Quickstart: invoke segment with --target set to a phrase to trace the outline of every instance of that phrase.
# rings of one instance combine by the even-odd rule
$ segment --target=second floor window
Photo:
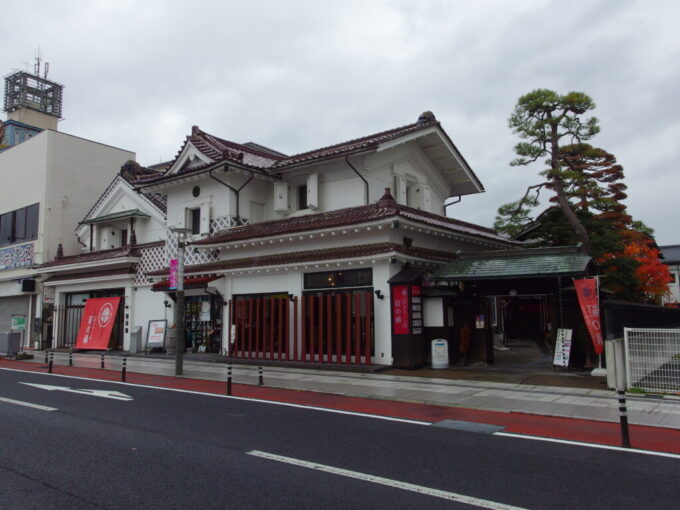
[[[307,196],[307,184],[298,186],[298,210],[308,209]]]
[[[201,212],[200,208],[190,209],[190,226],[192,235],[196,235],[201,233]]]
[[[33,205],[19,209],[0,215],[0,245],[4,245],[26,241],[37,239],[38,231],[38,220],[39,204],[33,204]]]

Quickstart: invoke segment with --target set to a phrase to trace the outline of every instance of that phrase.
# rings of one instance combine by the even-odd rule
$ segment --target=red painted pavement
[[[282,389],[242,384],[232,384],[232,392],[234,396],[332,409],[429,422],[433,423],[448,419],[504,426],[505,432],[566,440],[617,446],[621,444],[619,423],[509,412],[502,412],[354,397],[299,390]],[[127,372],[128,383],[225,395],[226,391],[226,382]],[[680,430],[658,427],[629,425],[632,448],[680,454]],[[52,373],[108,381],[121,381],[121,372],[101,369],[61,366],[55,366]],[[0,359],[0,367],[45,373],[47,369],[45,364]],[[612,406],[617,407],[616,399],[612,397]]]

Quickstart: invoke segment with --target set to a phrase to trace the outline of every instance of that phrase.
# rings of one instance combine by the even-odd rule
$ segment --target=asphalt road
[[[0,509],[260,509],[491,508],[568,509],[677,508],[680,497],[680,459],[505,437],[496,435],[222,397],[23,372],[0,370]],[[24,383],[63,387],[73,391],[32,386]],[[110,398],[84,390],[115,392]],[[52,409],[22,406],[23,402]]]

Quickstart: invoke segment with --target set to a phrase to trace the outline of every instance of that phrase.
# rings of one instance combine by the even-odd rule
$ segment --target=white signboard
[[[164,347],[167,324],[167,320],[152,320],[148,324],[147,337],[147,341],[146,348],[160,347]]]
[[[558,329],[555,346],[554,358],[553,365],[568,368],[572,339],[572,329]]]

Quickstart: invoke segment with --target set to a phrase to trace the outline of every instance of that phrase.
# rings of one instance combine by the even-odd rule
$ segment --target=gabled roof
[[[86,220],[82,221],[81,224],[94,224],[124,219],[135,218],[150,218],[150,215],[147,214],[138,209],[131,209],[133,210],[120,211],[100,216]]]
[[[384,196],[376,203],[360,206],[324,212],[263,222],[232,228],[211,237],[190,243],[197,246],[208,246],[243,240],[312,231],[316,230],[353,225],[392,218],[396,221],[400,218],[451,231],[464,235],[483,238],[510,246],[519,244],[497,234],[494,230],[405,206],[398,204],[390,194],[388,187]]]
[[[390,147],[390,143],[396,143],[400,140],[407,141],[420,137],[429,137],[421,147],[424,153],[431,157],[455,194],[466,194],[484,191],[483,186],[444,130],[431,112],[425,112],[419,117],[417,122],[322,148],[290,156],[254,143],[240,144],[225,140],[205,132],[194,126],[167,171],[162,175],[149,175],[141,177],[137,182],[140,188],[150,187],[183,178],[202,174],[226,165],[232,168],[240,168],[253,172],[257,175],[279,178],[279,173],[301,165],[323,161]],[[204,162],[193,166],[184,167],[180,165],[190,147],[199,151]]]
[[[542,248],[461,254],[461,258],[437,268],[433,272],[431,280],[443,279],[460,280],[510,278],[518,278],[554,276],[583,275],[587,273],[592,263],[591,258],[573,247],[561,247],[557,248]]]
[[[668,264],[680,264],[680,245],[667,245],[665,246],[660,246],[659,248],[661,251],[663,258],[663,263]]]

